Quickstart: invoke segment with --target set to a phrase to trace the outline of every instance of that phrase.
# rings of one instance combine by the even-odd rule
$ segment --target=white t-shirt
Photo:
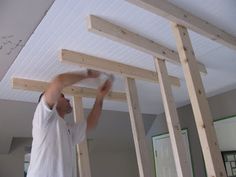
[[[48,107],[44,100],[43,96],[36,109],[33,120],[33,129],[32,131],[33,139],[30,164],[28,172],[27,177],[72,177],[73,173],[74,161],[73,153],[74,145],[80,143],[85,138],[86,130],[87,125],[85,121],[81,123],[76,123],[69,125],[59,116],[56,110],[56,106],[54,106],[52,110]]]

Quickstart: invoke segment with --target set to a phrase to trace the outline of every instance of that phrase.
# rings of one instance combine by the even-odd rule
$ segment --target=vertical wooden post
[[[130,78],[125,78],[126,88],[127,101],[128,103],[130,117],[135,147],[138,164],[139,171],[140,177],[150,177],[151,175],[151,171],[150,167],[151,167],[147,144],[145,137],[145,131],[143,123],[142,116],[140,110],[138,98],[137,91],[135,83],[135,80]]]
[[[171,86],[169,80],[166,66],[165,61],[157,58],[154,58],[156,69],[158,73],[159,83],[160,81],[160,86],[165,112],[168,129],[169,131],[172,148],[178,177],[191,177],[192,175],[191,168],[187,160],[187,153],[186,149],[184,145],[184,141],[181,132],[181,126],[180,126],[178,114],[176,108],[173,95],[172,96]]]
[[[79,171],[80,177],[91,177],[91,172],[89,158],[88,151],[87,140],[85,136],[85,140],[78,145],[77,146],[77,152],[78,162],[77,173],[79,169]],[[74,96],[73,99],[73,107],[75,123],[76,122],[84,121],[84,113],[83,109],[82,98],[78,96]],[[78,173],[77,174],[78,176]]]
[[[183,69],[186,81],[191,103],[199,136],[204,158],[206,167],[207,173],[209,177],[226,177],[226,173],[224,167],[223,162],[217,141],[216,135],[213,123],[212,114],[211,116],[210,110],[201,78],[200,73],[197,67],[197,63],[191,43],[187,29],[184,27],[176,24],[172,24],[172,28],[176,39],[178,51]]]

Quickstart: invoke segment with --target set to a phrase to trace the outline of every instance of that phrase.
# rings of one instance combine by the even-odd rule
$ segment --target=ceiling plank
[[[139,35],[124,28],[111,23],[99,17],[92,15],[91,14],[88,18],[88,29],[89,31],[94,33],[108,38],[112,40],[116,41],[134,48],[147,53],[153,56],[166,59],[172,63],[180,65],[180,63],[179,56],[177,52],[157,43],[151,40]],[[198,63],[200,72],[207,74],[207,71],[204,65],[200,63]]]
[[[99,70],[105,71],[118,74],[136,79],[139,79],[154,82],[159,82],[157,73],[153,71],[148,70],[132,66],[109,60],[102,58],[96,57],[81,53],[68,50],[64,49],[61,50],[61,54],[60,61],[75,64],[79,64],[80,66],[89,68]],[[168,76],[170,81],[172,85],[179,87],[180,86],[180,82],[178,78],[173,76]]]
[[[33,80],[32,80],[21,78],[14,77],[12,80],[12,88],[14,89],[18,89],[30,91],[36,91],[41,92],[45,91],[49,84],[48,82]],[[78,96],[90,98],[95,98],[97,93],[97,89],[88,88],[84,87],[71,86],[69,87],[65,87],[67,88],[63,89],[63,93],[73,96]],[[106,97],[106,99],[110,100],[121,101],[126,101],[126,95],[125,93],[117,92],[110,92]]]
[[[178,24],[180,24],[194,31],[211,39],[229,47],[235,50],[236,48],[236,37],[220,29],[206,21],[184,10],[165,0],[126,0],[129,2],[158,15]]]

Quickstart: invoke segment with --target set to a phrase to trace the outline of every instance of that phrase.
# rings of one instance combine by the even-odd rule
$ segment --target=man
[[[70,73],[66,73],[56,76],[40,99],[33,118],[33,139],[30,166],[28,172],[27,177],[72,177],[73,171],[73,146],[80,143],[84,138],[87,130],[93,129],[97,123],[101,113],[103,100],[110,90],[112,85],[112,79],[108,79],[98,90],[95,102],[86,122],[69,125],[64,121],[65,114],[71,113],[72,109],[69,100],[65,98],[61,92],[66,87],[74,84],[84,79],[91,78],[95,78],[99,77],[100,73],[94,70],[86,70],[86,72]]]

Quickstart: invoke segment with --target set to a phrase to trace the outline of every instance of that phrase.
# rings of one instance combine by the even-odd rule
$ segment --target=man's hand
[[[99,86],[97,97],[101,99],[103,99],[109,92],[112,86],[113,80],[111,79],[107,79],[104,84],[100,87]]]
[[[100,87],[99,87],[96,99],[93,107],[91,111],[88,116],[87,121],[87,131],[92,129],[95,128],[98,122],[99,118],[101,114],[103,102],[103,98],[108,94],[112,86],[113,81],[113,77],[114,76],[110,75],[110,78],[106,80],[102,86]]]

